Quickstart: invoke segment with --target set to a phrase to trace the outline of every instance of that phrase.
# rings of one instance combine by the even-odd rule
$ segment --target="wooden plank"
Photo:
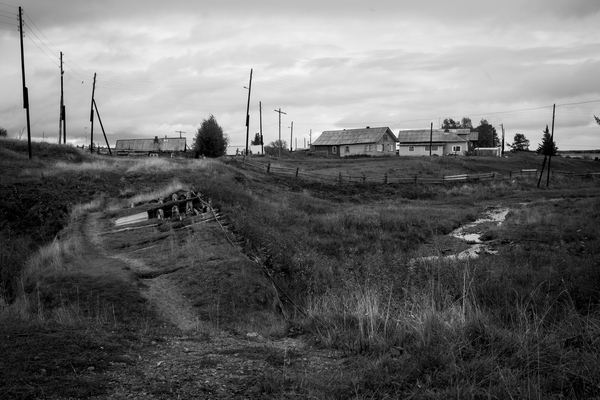
[[[125,217],[118,218],[115,222],[115,226],[120,226],[124,225],[137,223],[141,222],[146,221],[150,218],[148,218],[148,213],[146,212],[141,212],[143,213],[139,213]]]

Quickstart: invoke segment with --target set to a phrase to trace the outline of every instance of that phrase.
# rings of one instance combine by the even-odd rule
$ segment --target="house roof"
[[[456,133],[450,132],[445,132],[442,130],[433,130],[433,133],[428,129],[423,129],[421,130],[409,130],[399,131],[398,138],[400,145],[413,144],[429,144],[430,142],[437,143],[464,142],[470,139],[463,137]]]
[[[356,144],[373,143],[377,142],[387,133],[394,141],[398,141],[396,137],[388,127],[379,127],[377,128],[366,128],[331,131],[323,131],[321,135],[313,143],[314,146],[333,145],[341,145]]]
[[[462,137],[470,141],[478,141],[478,137],[479,133],[478,131],[471,131],[473,132],[464,133],[458,132],[457,134]]]
[[[186,138],[156,138],[154,139],[131,139],[117,140],[115,148],[118,151],[137,151],[141,152],[154,151],[185,151],[186,142]]]

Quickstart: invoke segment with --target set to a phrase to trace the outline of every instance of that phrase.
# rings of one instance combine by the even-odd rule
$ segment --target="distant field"
[[[572,152],[566,151],[567,152],[561,151],[561,157],[582,158],[580,159],[593,160],[600,159],[600,150],[596,150],[594,151],[576,151]]]
[[[324,158],[312,156],[279,159],[269,157],[251,156],[249,160],[266,164],[278,165],[290,168],[298,168],[304,171],[319,173],[335,174],[340,173],[351,175],[372,174],[382,174],[386,173],[409,176],[417,174],[436,176],[495,172],[502,173],[518,172],[523,169],[541,169],[544,157],[533,153],[521,153],[506,153],[505,158],[495,157],[455,156],[433,157],[384,157],[376,158],[372,157],[346,158]],[[600,163],[583,163],[562,157],[552,157],[552,171],[571,173],[600,172]]]

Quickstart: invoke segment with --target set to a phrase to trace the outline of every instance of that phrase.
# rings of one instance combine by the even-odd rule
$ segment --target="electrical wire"
[[[29,35],[25,34],[25,38],[26,37],[42,52],[53,64],[59,68],[60,68],[60,65],[55,62],[50,56],[48,56],[46,52],[39,46],[38,45]]]
[[[54,56],[58,59],[60,58],[58,56],[54,54],[53,50],[52,50],[44,43],[30,26],[25,22],[24,21],[24,25],[28,28],[29,28],[29,32],[31,32],[42,45]],[[45,51],[43,51],[40,47],[40,51],[41,49],[46,55]],[[30,38],[32,41],[34,40]],[[28,36],[30,35],[25,35]]]
[[[48,42],[56,51],[60,53],[60,50],[53,44],[52,43],[37,26],[35,23],[24,10],[23,12],[28,20],[31,22],[38,31]],[[45,47],[49,49],[48,50],[52,52],[52,50],[51,50],[44,44]],[[41,42],[43,43],[44,42],[40,40],[40,42]]]

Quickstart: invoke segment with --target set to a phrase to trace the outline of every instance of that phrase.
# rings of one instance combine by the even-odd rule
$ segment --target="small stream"
[[[490,245],[482,241],[481,237],[484,231],[473,232],[474,228],[480,225],[484,224],[495,223],[498,227],[503,223],[509,211],[509,208],[496,208],[487,211],[484,216],[471,223],[461,226],[453,231],[448,235],[465,241],[470,245],[469,248],[459,253],[441,256],[432,256],[415,258],[409,261],[409,265],[414,265],[418,262],[422,262],[440,260],[461,261],[478,258],[480,254],[484,253],[489,254],[497,254],[497,251],[493,250]]]

